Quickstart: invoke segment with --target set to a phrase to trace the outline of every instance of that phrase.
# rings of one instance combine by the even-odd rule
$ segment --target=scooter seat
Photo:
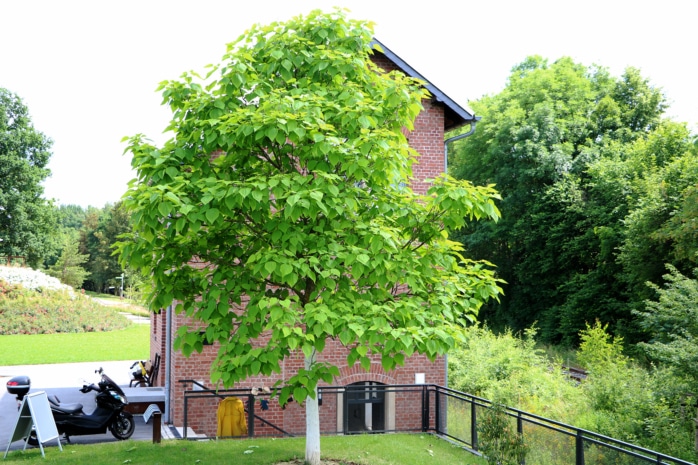
[[[62,404],[55,395],[49,395],[48,398],[52,409],[60,413],[72,415],[81,412],[84,406],[80,403]]]
[[[81,403],[75,403],[73,404],[61,404],[57,406],[52,406],[52,408],[58,412],[66,414],[71,414],[69,415],[76,414],[82,412],[83,406]]]

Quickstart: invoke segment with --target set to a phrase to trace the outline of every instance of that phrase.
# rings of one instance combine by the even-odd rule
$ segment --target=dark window
[[[375,431],[385,431],[385,413],[386,409],[385,394],[385,389],[383,384],[375,382],[361,382],[348,385],[345,392],[344,425],[344,429],[346,433],[366,432]]]

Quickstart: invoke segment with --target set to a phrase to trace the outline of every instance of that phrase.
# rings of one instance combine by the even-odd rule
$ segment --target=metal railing
[[[436,385],[370,385],[329,386],[319,387],[320,419],[321,432],[326,435],[341,434],[404,432],[419,432],[432,433],[454,442],[479,455],[483,439],[478,433],[485,413],[495,406],[491,401],[473,395]],[[499,411],[510,421],[511,429],[521,435],[527,451],[523,464],[548,465],[624,464],[633,465],[695,465],[689,462],[596,433],[513,408],[501,407]],[[268,400],[270,394],[261,392],[251,395],[250,389],[210,390],[199,384],[198,389],[184,391],[184,422],[185,440],[191,403],[206,399],[236,396],[245,400],[249,436],[285,436],[302,435],[304,431],[286,431],[263,416],[265,412],[256,407],[260,398]],[[255,419],[273,430],[264,432],[255,431],[254,424]],[[184,383],[198,384],[190,379]],[[280,408],[275,404],[277,415]],[[204,435],[197,438],[208,438]]]
[[[245,412],[247,415],[248,437],[255,437],[254,421],[257,420],[276,431],[276,435],[287,436],[294,436],[272,423],[255,412],[256,398],[261,396],[268,398],[271,394],[263,393],[252,395],[248,389],[212,390],[194,380],[180,380],[179,383],[189,384],[197,389],[184,391],[184,407],[183,418],[184,424],[183,439],[188,439],[189,411],[190,404],[198,399],[210,400],[211,398],[224,399],[230,397],[237,397],[246,400],[245,405]],[[205,434],[204,439],[210,437]],[[203,438],[200,436],[194,439]]]
[[[555,465],[618,464],[640,465],[645,464],[668,465],[693,465],[692,463],[599,434],[516,409],[505,407],[501,410],[509,419],[517,432],[521,435],[528,451],[524,463],[540,465],[547,464]],[[490,401],[468,394],[439,386],[429,386],[437,411],[434,429],[435,433],[464,445],[474,451],[480,450],[480,439],[478,435],[478,422],[486,410],[494,407]]]

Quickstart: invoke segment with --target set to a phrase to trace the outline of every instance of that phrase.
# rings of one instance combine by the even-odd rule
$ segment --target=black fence
[[[525,463],[540,465],[566,465],[605,464],[642,465],[648,464],[665,465],[693,465],[692,463],[592,432],[512,408],[503,408],[502,412],[511,423],[511,429],[521,434],[527,450]],[[462,444],[474,451],[479,451],[481,443],[478,434],[478,422],[486,411],[494,406],[490,401],[468,394],[437,386],[429,386],[430,400],[437,409],[436,421],[434,433]]]
[[[435,385],[384,385],[376,383],[362,383],[358,385],[319,387],[320,421],[321,433],[326,435],[407,432],[433,433],[460,445],[479,455],[485,440],[479,432],[482,421],[494,406],[490,401],[465,393]],[[595,433],[512,408],[499,407],[499,414],[506,417],[509,431],[520,434],[527,451],[523,464],[548,465],[611,465],[695,465],[689,462]],[[261,389],[209,390],[191,380],[183,380],[193,388],[184,391],[184,439],[204,439],[217,436],[211,427],[210,415],[204,415],[208,422],[201,420],[201,409],[211,412],[222,398],[236,396],[244,403],[249,437],[304,435],[304,424],[298,424],[298,418],[303,418],[302,409],[294,404],[288,409],[299,409],[298,413],[285,411],[269,399],[270,394]],[[197,432],[197,438],[187,437],[188,427]]]

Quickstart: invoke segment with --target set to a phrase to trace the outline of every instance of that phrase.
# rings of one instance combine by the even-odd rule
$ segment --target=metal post
[[[475,399],[471,399],[471,445],[473,450],[477,451],[478,449],[477,420],[476,407]]]
[[[576,441],[576,465],[585,465],[584,452],[584,444],[583,435],[581,430],[577,430]]]
[[[422,388],[422,432],[427,432],[429,424],[429,402],[427,388],[425,384]]]
[[[434,390],[435,394],[435,430],[437,433],[441,433],[441,407],[440,409],[441,400],[440,393],[438,388]]]
[[[162,427],[161,412],[158,410],[152,414],[153,423],[152,440],[154,444],[160,444],[161,442]]]
[[[249,393],[248,398],[248,437],[254,437],[254,416],[255,396]]]
[[[344,391],[343,398],[343,429],[342,434],[349,434],[348,420],[349,412],[348,408],[349,404],[349,392],[351,392],[351,388],[347,387]]]
[[[520,436],[520,437],[523,441],[523,423],[522,412],[519,411],[517,417],[517,432]],[[525,457],[522,457],[522,459],[520,463],[520,465],[525,465]]]
[[[186,441],[187,437],[188,423],[188,399],[186,395],[186,387],[185,385],[184,406],[184,413],[183,417],[184,421],[183,426],[183,437]]]

